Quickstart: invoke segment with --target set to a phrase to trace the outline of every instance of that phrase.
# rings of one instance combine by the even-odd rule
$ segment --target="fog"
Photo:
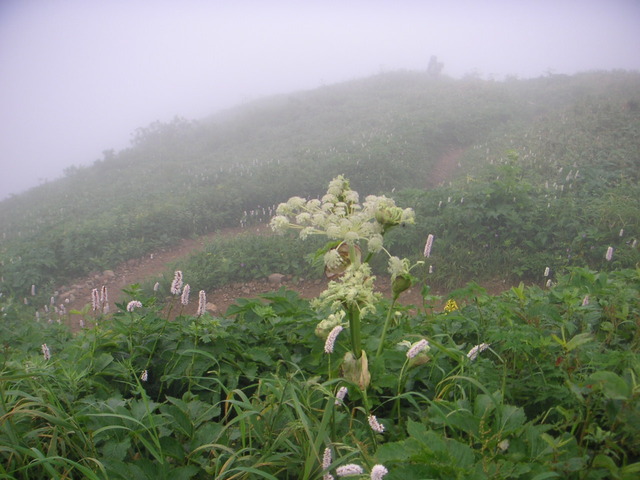
[[[262,96],[304,90],[397,69],[425,70],[432,54],[445,64],[443,74],[456,78],[469,74],[500,80],[509,75],[526,78],[599,69],[640,70],[640,2],[636,0],[410,1],[271,1],[139,0],[117,1],[91,0],[2,0],[0,10],[0,199],[61,176],[65,167],[92,164],[105,150],[126,148],[135,128],[181,116],[193,120]]]

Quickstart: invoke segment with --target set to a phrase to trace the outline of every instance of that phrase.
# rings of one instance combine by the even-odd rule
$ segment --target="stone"
[[[210,312],[214,312],[214,313],[218,311],[218,307],[214,304],[209,302],[205,305],[206,310]]]
[[[285,275],[278,273],[274,273],[268,276],[268,280],[270,284],[278,285],[282,283],[285,277]]]

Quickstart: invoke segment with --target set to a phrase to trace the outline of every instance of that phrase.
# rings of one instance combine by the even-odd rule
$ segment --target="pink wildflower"
[[[424,249],[424,257],[429,258],[431,253],[432,246],[434,238],[433,234],[429,234],[427,238],[426,243]]]
[[[204,290],[200,290],[199,293],[199,302],[198,307],[197,314],[198,318],[206,313],[206,293]]]
[[[377,418],[373,415],[369,415],[368,420],[370,426],[372,430],[378,433],[383,433],[385,429],[384,425],[378,422]]]
[[[359,475],[363,473],[363,469],[359,465],[353,464],[348,464],[338,467],[336,470],[336,474],[340,477],[344,477],[348,476]]]
[[[324,451],[323,456],[322,465],[322,469],[326,472],[323,476],[323,480],[334,480],[334,477],[328,471],[332,461],[332,456],[330,448],[326,447]]]
[[[338,405],[342,404],[348,392],[348,391],[347,387],[343,386],[341,386],[336,395],[335,405]]]
[[[583,307],[589,305],[590,300],[589,295],[585,295],[585,296],[582,301],[582,305]]]
[[[490,344],[484,343],[475,346],[467,353],[467,357],[472,361],[473,361],[477,358],[478,354],[489,348]]]
[[[45,361],[46,361],[50,360],[51,356],[50,350],[46,343],[43,343],[41,347],[43,356]]]
[[[343,328],[340,324],[332,329],[328,336],[326,340],[324,349],[325,353],[330,354],[334,352],[334,346],[336,339],[339,334],[343,329]]]
[[[177,270],[179,271],[175,271],[174,278],[171,285],[171,293],[174,295],[178,295],[182,292],[183,278],[182,271]]]
[[[389,471],[383,465],[377,464],[372,468],[371,473],[371,477],[370,475],[371,480],[382,480],[382,477],[386,475]]]
[[[91,293],[92,297],[92,307],[93,311],[95,311],[99,309],[100,300],[99,299],[99,294],[98,289],[94,288]]]
[[[612,260],[613,252],[613,247],[609,246],[605,255],[605,259],[608,261],[610,261]]]
[[[406,355],[408,359],[412,359],[413,358],[428,347],[429,345],[427,340],[426,339],[422,339],[411,346],[411,348],[407,351]]]
[[[134,312],[132,311],[136,308],[140,308],[142,307],[142,303],[141,302],[136,300],[133,300],[128,303],[126,308],[128,312]]]
[[[181,303],[186,306],[189,302],[190,289],[190,285],[186,284],[182,292],[181,299]]]

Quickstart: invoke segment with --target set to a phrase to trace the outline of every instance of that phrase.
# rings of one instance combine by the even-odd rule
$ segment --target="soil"
[[[115,303],[121,301],[121,291],[129,285],[158,277],[167,272],[167,265],[202,249],[215,237],[227,237],[249,232],[263,235],[271,233],[266,223],[247,228],[229,228],[193,239],[184,239],[175,247],[160,250],[141,258],[129,260],[113,269],[94,273],[84,278],[78,279],[70,285],[59,287],[55,298],[56,304],[64,304],[67,311],[81,311],[91,305],[91,293],[94,288],[100,289],[106,285],[109,295],[109,311],[116,311]],[[231,284],[207,293],[207,301],[210,305],[210,312],[222,316],[238,298],[251,298],[267,292],[275,291],[281,286],[297,291],[304,298],[315,298],[326,288],[327,280],[308,280],[284,277],[282,283],[274,284],[267,279],[248,282]],[[464,149],[456,149],[442,156],[434,168],[433,180],[436,184],[444,181],[451,176]],[[419,287],[403,293],[399,300],[406,305],[423,305]],[[390,298],[390,282],[388,277],[377,277],[376,287],[385,297]],[[491,294],[499,293],[509,287],[502,282],[495,281],[482,285]],[[77,331],[82,314],[71,314],[66,318],[71,328]],[[194,313],[197,306],[197,297],[192,299],[188,308],[182,313]],[[446,292],[432,291],[436,295],[442,295]]]

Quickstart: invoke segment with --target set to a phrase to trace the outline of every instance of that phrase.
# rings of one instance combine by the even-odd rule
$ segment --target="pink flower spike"
[[[323,454],[322,467],[323,470],[327,470],[330,466],[332,461],[332,456],[331,449],[328,447],[325,449]]]
[[[330,354],[334,352],[334,346],[336,339],[339,334],[343,329],[343,328],[340,324],[332,329],[328,336],[326,340],[324,349],[325,353]]]
[[[473,347],[467,354],[467,358],[468,357],[470,361],[474,361],[480,353],[489,348],[490,344],[484,343],[483,343]]]
[[[429,258],[431,253],[432,246],[434,238],[433,234],[429,234],[427,238],[423,253],[425,258]]]
[[[348,392],[348,391],[347,387],[343,386],[341,386],[336,395],[335,405],[338,405],[342,404]]]
[[[198,307],[197,314],[198,318],[206,313],[206,293],[204,290],[200,290],[199,293],[199,302]]]
[[[183,289],[181,297],[181,301],[182,305],[188,305],[189,302],[190,286],[189,284],[186,284]]]
[[[91,293],[92,297],[92,310],[94,311],[98,310],[100,302],[99,298],[99,294],[98,289],[94,288]],[[52,299],[53,301],[53,296]]]
[[[422,339],[414,344],[407,352],[406,355],[408,359],[412,359],[413,358],[428,347],[429,345],[427,340],[426,339]]]
[[[51,356],[50,350],[46,343],[43,343],[41,347],[44,359],[46,361],[50,360]]]
[[[613,252],[614,251],[613,247],[609,246],[605,255],[605,259],[608,261],[610,261],[612,260]]]
[[[174,295],[178,295],[182,292],[183,278],[182,271],[177,270],[179,271],[175,271],[174,278],[171,285],[171,293]]]
[[[385,429],[384,425],[378,422],[377,418],[373,415],[369,415],[368,420],[370,426],[372,430],[378,433],[383,433]]]
[[[338,467],[336,470],[336,474],[340,477],[359,475],[363,473],[363,469],[359,465],[353,464],[348,464]]]
[[[383,465],[377,464],[372,468],[371,473],[371,477],[370,475],[371,480],[382,480],[383,476],[385,476],[388,472],[388,470]]]
[[[133,312],[134,309],[143,307],[141,302],[136,300],[132,300],[127,304],[127,308],[126,306],[128,312]]]

